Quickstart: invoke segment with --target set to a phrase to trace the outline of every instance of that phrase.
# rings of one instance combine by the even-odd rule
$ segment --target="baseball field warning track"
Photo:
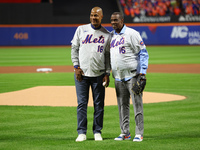
[[[148,68],[147,72],[152,73],[200,73],[200,64],[158,64],[160,65],[154,64],[150,64]],[[52,72],[73,72],[73,66],[4,66],[6,67],[2,66],[0,68],[0,73],[35,73],[38,68],[52,68]]]

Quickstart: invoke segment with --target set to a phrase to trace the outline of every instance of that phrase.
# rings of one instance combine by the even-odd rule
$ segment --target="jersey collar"
[[[101,28],[101,24],[98,28],[95,28],[91,23],[91,27],[95,30],[97,30]]]
[[[119,35],[124,34],[126,29],[126,25],[125,24],[119,34],[114,30],[114,34]]]

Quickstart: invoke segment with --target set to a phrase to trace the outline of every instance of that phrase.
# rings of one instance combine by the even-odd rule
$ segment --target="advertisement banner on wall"
[[[65,26],[67,27],[31,27],[28,26],[24,27],[0,27],[0,46],[29,46],[52,45],[71,45],[71,41],[75,32],[77,28],[77,26],[71,27]],[[190,25],[186,26],[182,25],[178,26],[162,26],[151,25],[147,26],[128,26],[138,31],[141,35],[146,45],[200,45],[200,25]],[[108,26],[109,27],[105,27],[110,31],[112,30],[112,27]]]
[[[145,27],[133,27],[131,28],[135,29],[140,32],[141,36],[146,44],[151,45],[200,45],[200,26],[149,26]]]
[[[48,45],[70,45],[73,35],[76,29],[76,27],[60,27],[54,26],[56,27],[50,27],[46,26],[42,27],[24,26],[26,27],[0,27],[0,45],[5,46],[29,46]]]
[[[162,23],[177,22],[200,22],[200,15],[182,15],[178,16],[154,16],[150,17],[144,16],[140,16],[132,18],[130,16],[126,17],[128,16],[125,17],[126,22],[133,23]]]

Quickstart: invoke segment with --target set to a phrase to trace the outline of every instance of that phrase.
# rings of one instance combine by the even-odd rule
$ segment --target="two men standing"
[[[103,127],[104,99],[105,95],[105,89],[109,84],[109,76],[111,68],[113,76],[115,79],[115,86],[117,98],[119,114],[121,134],[114,140],[127,140],[131,139],[129,128],[129,116],[130,94],[132,99],[134,110],[136,127],[134,141],[142,141],[143,139],[144,126],[143,117],[143,110],[142,93],[137,94],[132,91],[132,88],[139,76],[145,77],[146,71],[148,67],[148,54],[143,41],[138,32],[124,25],[124,20],[123,15],[118,12],[113,13],[111,17],[111,24],[114,30],[111,34],[103,27],[101,25],[101,21],[103,17],[103,13],[102,9],[98,7],[95,7],[91,10],[90,19],[91,24],[79,26],[76,31],[72,41],[71,57],[75,70],[75,81],[78,105],[77,108],[77,121],[78,125],[77,129],[78,133],[77,142],[86,140],[87,124],[87,109],[89,93],[89,87],[91,86],[93,95],[94,109],[94,113],[93,128],[94,138],[97,142],[103,140],[101,134],[101,130]],[[105,86],[101,85],[105,81]]]

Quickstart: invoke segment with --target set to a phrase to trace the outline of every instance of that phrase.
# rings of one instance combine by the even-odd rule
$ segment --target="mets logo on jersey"
[[[140,41],[140,45],[142,45],[143,47],[144,43],[143,41],[142,41]]]
[[[103,36],[103,35],[100,36],[96,38],[92,39],[93,35],[93,34],[90,35],[88,34],[85,39],[85,40],[82,41],[82,44],[93,43],[102,43],[102,45],[105,41],[104,37]]]
[[[118,41],[115,39],[111,41],[110,48],[113,48],[120,45],[124,44],[125,40],[125,38],[123,37]]]

